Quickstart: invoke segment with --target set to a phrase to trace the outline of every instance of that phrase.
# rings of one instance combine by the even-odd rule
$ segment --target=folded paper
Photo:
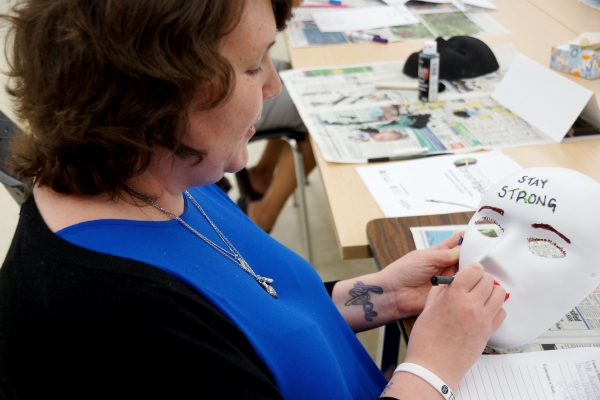
[[[491,96],[495,100],[555,141],[560,142],[565,136],[575,121],[580,115],[596,126],[600,126],[600,110],[595,96],[593,92],[524,56],[519,54]]]

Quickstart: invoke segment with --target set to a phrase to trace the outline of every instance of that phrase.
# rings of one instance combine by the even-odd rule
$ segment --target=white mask
[[[459,268],[470,262],[480,262],[510,296],[504,304],[507,316],[500,328],[492,336],[487,344],[500,349],[520,346],[537,337],[572,309],[599,285],[600,263],[600,243],[597,233],[600,227],[600,184],[579,172],[560,168],[533,168],[523,170],[508,177],[490,188],[483,198],[465,233],[460,256]],[[476,221],[499,225],[504,230],[499,237],[486,236],[477,231]]]

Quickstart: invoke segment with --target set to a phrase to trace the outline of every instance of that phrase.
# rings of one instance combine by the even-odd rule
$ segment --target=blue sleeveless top
[[[190,189],[191,193],[213,222],[244,258],[256,274],[274,279],[273,285],[278,295],[277,300],[271,296],[247,273],[175,220],[161,222],[120,220],[100,220],[84,222],[60,230],[57,234],[69,242],[91,250],[144,262],[166,271],[192,286],[241,329],[271,373],[283,397],[287,399],[307,398],[376,399],[387,383],[384,377],[333,304],[318,274],[305,260],[273,239],[249,220],[229,198],[215,185]],[[185,210],[181,217],[188,224],[221,247],[228,249],[207,221],[185,195]]]

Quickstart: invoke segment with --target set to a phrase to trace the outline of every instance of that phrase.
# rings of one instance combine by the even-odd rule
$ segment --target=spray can
[[[419,53],[418,64],[419,100],[423,102],[432,102],[437,100],[438,95],[439,65],[440,57],[437,51],[437,41],[425,41],[423,51]]]

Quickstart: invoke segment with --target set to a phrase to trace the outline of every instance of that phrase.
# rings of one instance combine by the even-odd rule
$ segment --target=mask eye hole
[[[479,233],[484,236],[492,238],[496,238],[502,236],[504,230],[497,221],[487,216],[483,216],[475,222],[475,226]]]
[[[563,248],[559,246],[551,240],[547,239],[529,237],[528,240],[528,247],[530,252],[535,255],[540,257],[549,258],[566,258],[566,253]]]

